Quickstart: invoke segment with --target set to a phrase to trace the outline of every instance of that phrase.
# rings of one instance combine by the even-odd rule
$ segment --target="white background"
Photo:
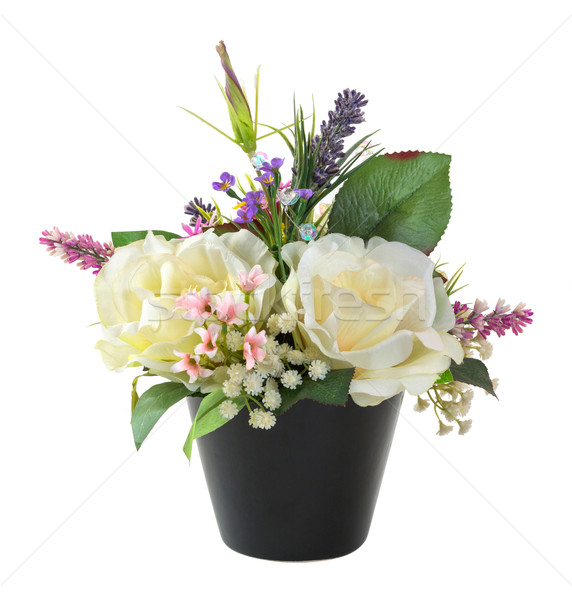
[[[0,95],[2,198],[2,363],[0,587],[1,598],[177,598],[209,593],[211,597],[290,598],[568,598],[572,597],[571,492],[570,316],[571,88],[572,8],[569,2],[259,2],[25,2],[2,2]],[[49,257],[36,241],[43,229],[55,226],[108,241],[110,230],[159,228],[178,231],[185,199],[211,193],[210,183],[224,170],[241,173],[249,168],[242,152],[176,106],[187,106],[228,130],[226,109],[212,75],[222,76],[214,45],[224,38],[236,70],[251,94],[254,69],[262,63],[261,120],[274,123],[290,121],[293,90],[310,113],[313,92],[319,117],[325,116],[339,90],[354,86],[369,97],[363,133],[381,127],[378,139],[389,151],[421,149],[452,153],[453,218],[438,252],[454,266],[467,262],[465,299],[525,301],[535,310],[535,324],[520,337],[499,340],[488,368],[501,379],[500,402],[483,395],[474,402],[470,435],[437,438],[434,416],[412,412],[413,398],[405,401],[368,542],[353,555],[329,562],[286,564],[249,559],[227,549],[219,538],[198,460],[189,468],[181,449],[191,419],[181,405],[135,456],[129,423],[131,374],[108,373],[93,346],[98,337],[92,292],[93,276]],[[272,154],[285,154],[276,140],[262,147]]]

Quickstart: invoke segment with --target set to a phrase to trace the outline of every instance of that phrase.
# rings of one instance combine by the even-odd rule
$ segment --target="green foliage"
[[[131,243],[145,238],[149,230],[140,230],[138,231],[111,232],[111,234],[113,245],[117,248],[127,245]],[[160,230],[151,230],[154,235],[160,235],[164,236],[165,240],[180,238],[181,236],[177,234]]]
[[[452,375],[450,369],[440,374],[439,378],[435,381],[434,385],[438,385],[450,383],[454,380]]]
[[[465,358],[463,362],[459,365],[452,363],[450,369],[451,374],[454,380],[471,385],[479,387],[483,389],[490,394],[497,397],[494,391],[491,379],[486,366],[483,362],[477,359],[469,358]]]
[[[344,406],[347,400],[348,396],[349,387],[354,374],[354,369],[350,368],[331,371],[324,380],[316,381],[306,378],[301,386],[293,390],[282,388],[280,391],[282,399],[282,404],[274,413],[278,415],[283,413],[290,408],[301,399],[308,398],[324,404]]]
[[[193,441],[199,437],[203,436],[217,429],[229,421],[222,417],[218,409],[220,405],[226,398],[221,390],[216,390],[203,398],[192,424],[190,431],[183,447],[183,450],[190,462]],[[244,398],[236,398],[231,400],[236,404],[239,411],[244,407],[245,403]]]
[[[449,222],[452,203],[449,176],[450,155],[412,152],[377,156],[366,162],[356,171],[350,174],[337,195],[328,222],[328,232],[362,237],[365,241],[377,235],[389,241],[400,241],[427,253],[431,252],[442,236]]]
[[[131,423],[135,444],[138,451],[145,439],[161,417],[169,408],[184,398],[189,395],[189,391],[182,383],[172,382],[165,382],[151,387],[150,389],[143,393],[136,403],[133,410]]]

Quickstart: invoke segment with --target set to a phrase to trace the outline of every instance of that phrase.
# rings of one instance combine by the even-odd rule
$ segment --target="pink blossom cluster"
[[[223,362],[237,362],[239,355],[245,362],[246,370],[253,369],[257,361],[262,362],[266,356],[265,346],[267,339],[264,331],[258,332],[254,325],[247,329],[248,303],[238,299],[228,290],[224,295],[213,295],[206,286],[199,290],[193,289],[176,300],[175,309],[185,310],[183,317],[195,321],[199,327],[193,331],[201,337],[201,343],[197,344],[192,352],[173,351],[181,359],[171,367],[172,372],[187,372],[190,382],[195,382],[200,377],[209,377],[213,372],[212,367],[221,362],[215,357],[220,356]],[[239,285],[244,294],[248,294],[270,277],[264,273],[258,264],[248,272],[242,271],[238,273]],[[237,349],[230,347],[227,337],[230,331],[244,335],[240,354],[237,355]]]
[[[493,310],[487,313],[489,308],[486,302],[476,299],[472,308],[458,301],[454,302],[454,309],[456,320],[456,325],[452,331],[463,343],[470,340],[478,333],[485,339],[493,332],[502,337],[509,329],[516,335],[523,332],[524,327],[532,323],[533,310],[525,308],[525,303],[519,303],[512,311],[510,305],[506,305],[504,300],[499,299]]]
[[[39,240],[41,244],[45,245],[50,255],[59,256],[67,263],[72,263],[80,261],[77,263],[81,270],[93,269],[94,274],[97,274],[113,254],[115,250],[111,243],[101,243],[93,240],[92,236],[88,235],[82,235],[76,236],[71,233],[65,232],[61,232],[55,226],[53,230],[46,230],[42,232],[42,236]]]

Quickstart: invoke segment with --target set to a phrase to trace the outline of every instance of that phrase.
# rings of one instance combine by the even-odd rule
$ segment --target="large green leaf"
[[[293,390],[285,388],[280,389],[282,400],[280,408],[275,411],[275,414],[282,414],[300,400],[307,398],[321,403],[333,405],[344,406],[347,400],[349,387],[354,374],[354,368],[334,370],[329,373],[324,380],[314,381],[305,377],[303,385]]]
[[[483,362],[477,359],[469,358],[465,358],[462,363],[458,365],[452,362],[450,367],[450,371],[455,381],[457,381],[475,386],[480,387],[493,396],[497,397],[494,391],[491,379],[486,366]]]
[[[228,423],[228,419],[222,417],[218,409],[220,405],[226,398],[222,390],[216,390],[206,396],[202,399],[187,438],[183,447],[183,451],[190,461],[193,441],[199,437],[203,436],[217,429],[226,423]],[[245,403],[244,398],[235,398],[231,400],[236,404],[239,411],[244,407]]]
[[[137,231],[112,232],[111,235],[113,244],[116,248],[125,246],[131,243],[145,238],[149,230],[140,230]],[[167,240],[175,238],[180,238],[181,236],[177,234],[160,230],[152,230],[154,235],[162,235]]]
[[[418,152],[403,152],[377,156],[350,175],[336,196],[328,222],[328,232],[362,237],[365,241],[377,235],[389,241],[400,241],[427,253],[431,252],[442,236],[449,222],[451,209],[451,193],[449,181],[449,168],[451,157],[443,154]]]
[[[182,383],[172,382],[165,382],[152,387],[141,395],[133,410],[131,423],[135,444],[138,451],[145,439],[163,414],[172,406],[184,398],[189,395],[189,391]]]

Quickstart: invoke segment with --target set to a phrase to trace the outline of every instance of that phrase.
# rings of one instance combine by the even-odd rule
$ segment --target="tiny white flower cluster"
[[[270,335],[278,335],[279,333],[286,334],[293,332],[297,324],[297,320],[295,316],[287,313],[280,314],[274,314],[270,316],[267,322],[267,330]]]
[[[436,413],[439,420],[439,428],[437,435],[442,436],[451,433],[454,429],[455,422],[458,427],[458,435],[465,435],[470,429],[472,425],[472,419],[465,419],[470,409],[474,394],[473,390],[469,385],[455,381],[450,383],[435,385],[428,393],[428,398],[418,397],[413,409],[418,412],[423,412],[433,404],[436,409]],[[498,379],[492,380],[494,392],[498,384]]]
[[[297,323],[296,317],[286,313],[270,315],[265,324],[265,342],[261,349],[262,356],[253,362],[252,366],[242,363],[235,363],[220,369],[226,369],[226,377],[221,385],[226,398],[219,406],[219,413],[224,419],[231,420],[240,410],[235,399],[244,398],[250,414],[249,423],[253,428],[269,429],[274,426],[277,418],[273,412],[279,409],[282,403],[282,398],[279,390],[280,386],[292,391],[303,384],[303,376],[306,372],[312,381],[324,380],[331,369],[329,362],[315,346],[302,350],[294,347],[288,343],[278,341],[277,336],[288,335],[295,330]],[[226,349],[231,352],[236,352],[245,347],[247,340],[239,330],[229,330],[226,334]],[[258,405],[251,409],[253,402]]]
[[[493,344],[479,333],[465,344],[463,346],[465,357],[472,357],[476,352],[481,360],[488,360],[493,355]]]

